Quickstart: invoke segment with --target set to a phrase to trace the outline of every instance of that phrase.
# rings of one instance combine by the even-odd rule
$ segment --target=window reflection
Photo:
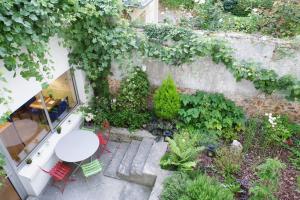
[[[71,75],[70,71],[67,71],[57,79],[50,84],[49,85],[46,89],[42,90],[42,93],[44,97],[46,106],[49,114],[49,116],[54,127],[57,126],[60,121],[69,113],[70,109],[74,107],[77,103],[76,99],[76,95]]]
[[[0,138],[2,142],[6,147],[12,158],[15,162],[17,164],[24,160],[27,156],[50,131],[50,127],[49,126],[42,106],[42,102],[40,98],[40,93],[32,98],[24,104],[18,109],[10,115],[8,122],[0,127]]]

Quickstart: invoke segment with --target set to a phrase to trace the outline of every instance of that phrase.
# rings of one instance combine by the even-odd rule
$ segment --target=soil
[[[300,176],[300,172],[295,169],[288,160],[290,153],[288,150],[282,148],[280,149],[274,149],[263,152],[256,150],[257,148],[254,147],[248,151],[248,153],[244,154],[244,159],[242,164],[240,173],[235,177],[241,184],[242,193],[236,195],[236,200],[245,200],[249,199],[249,195],[248,191],[251,186],[251,183],[258,179],[255,173],[255,168],[260,164],[268,157],[277,157],[286,164],[286,168],[282,171],[279,185],[279,191],[275,194],[279,200],[300,200],[300,191],[297,185],[297,176]],[[202,153],[199,157],[198,168],[206,172],[210,176],[215,177],[221,181],[223,180],[214,169],[213,164],[213,158],[207,156],[206,154]],[[258,156],[263,155],[265,156]]]

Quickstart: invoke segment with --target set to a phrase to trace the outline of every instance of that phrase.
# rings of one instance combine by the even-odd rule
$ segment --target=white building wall
[[[35,95],[42,90],[42,83],[45,82],[51,83],[52,81],[56,79],[60,76],[65,72],[71,68],[68,62],[68,50],[61,45],[60,46],[61,41],[57,38],[51,38],[49,44],[49,49],[50,59],[54,62],[49,65],[53,67],[52,76],[41,82],[36,81],[33,77],[27,80],[18,75],[15,77],[13,77],[14,73],[10,72],[5,69],[2,61],[0,61],[0,70],[4,71],[4,76],[8,82],[6,83],[0,82],[0,88],[4,87],[10,90],[11,92],[9,95],[12,99],[7,106],[0,105],[0,116],[4,113],[9,110],[14,111]],[[84,72],[75,70],[75,78],[79,96],[80,102],[86,102],[87,98],[84,91],[85,84],[86,80],[85,77]]]

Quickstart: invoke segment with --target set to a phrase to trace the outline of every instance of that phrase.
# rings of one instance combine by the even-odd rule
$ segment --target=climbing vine
[[[135,32],[131,30],[128,23],[121,19],[122,3],[118,0],[34,0],[30,1],[22,0],[9,0],[0,2],[0,60],[3,60],[5,69],[14,72],[14,76],[21,75],[24,79],[34,78],[38,81],[42,81],[51,76],[52,69],[48,51],[48,42],[51,37],[56,36],[63,38],[65,45],[70,49],[69,58],[70,64],[85,71],[93,86],[95,95],[108,95],[108,86],[107,77],[110,71],[110,64],[112,60],[121,60],[120,57],[126,57],[135,46]],[[9,92],[4,87],[0,92],[6,95],[1,95],[0,100],[0,104],[6,104],[9,100]],[[8,113],[1,116],[1,121],[5,121]],[[5,82],[0,73],[0,81]]]
[[[197,35],[191,30],[182,28],[178,28],[170,25],[145,25],[144,30],[146,37],[140,46],[140,50],[144,56],[158,59],[168,64],[178,66],[187,63],[191,63],[198,57],[203,57],[210,56],[215,63],[223,63],[226,67],[226,68],[232,72],[237,81],[244,79],[253,82],[255,88],[262,91],[267,94],[271,94],[276,91],[282,91],[286,93],[286,97],[291,100],[300,100],[300,81],[291,75],[287,75],[280,77],[275,71],[262,68],[258,63],[246,61],[240,61],[234,58],[233,53],[233,49],[228,45],[226,41],[210,37]]]

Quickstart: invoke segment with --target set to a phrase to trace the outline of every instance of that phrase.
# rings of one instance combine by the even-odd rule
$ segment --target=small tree
[[[160,88],[156,90],[156,91],[154,95],[154,110],[157,116],[163,119],[169,120],[175,118],[180,108],[180,97],[178,92],[177,91],[176,86],[171,76],[169,75],[163,82]]]

